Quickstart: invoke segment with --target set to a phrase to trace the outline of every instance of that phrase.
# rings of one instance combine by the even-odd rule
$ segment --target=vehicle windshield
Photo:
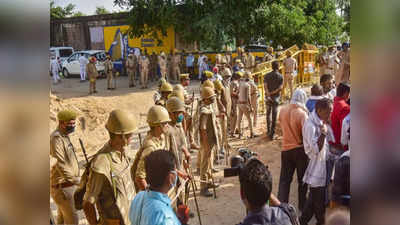
[[[59,51],[60,57],[68,57],[73,53],[72,49],[60,49]]]
[[[96,57],[97,60],[101,61],[105,61],[106,57],[105,53],[103,52],[98,52],[98,53],[91,55],[95,57]]]

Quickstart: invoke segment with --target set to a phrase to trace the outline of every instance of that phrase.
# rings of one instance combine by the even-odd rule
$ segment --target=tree
[[[183,40],[189,42],[197,41],[203,47],[207,47],[218,50],[225,44],[245,45],[260,39],[272,42],[274,46],[280,44],[286,47],[296,44],[300,45],[304,43],[321,44],[330,44],[342,33],[344,23],[342,18],[336,14],[336,0],[217,0],[138,0],[134,1],[124,0],[114,0],[115,4],[121,7],[129,7],[131,11],[127,21],[130,26],[129,33],[130,37],[139,37],[143,35],[149,35],[157,39],[165,36],[168,28],[173,27]]]
[[[103,6],[97,6],[96,9],[95,13],[96,15],[109,14],[110,12]]]
[[[79,11],[75,12],[72,16],[73,17],[85,16],[87,15]]]
[[[73,15],[73,12],[76,6],[75,5],[70,3],[66,7],[56,6],[55,5],[53,0],[51,1],[50,2],[50,18],[53,19],[58,19],[65,18],[69,16]]]

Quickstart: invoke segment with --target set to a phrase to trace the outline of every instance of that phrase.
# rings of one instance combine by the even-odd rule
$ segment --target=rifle
[[[86,161],[87,165],[89,165],[89,161],[87,156],[85,148],[83,144],[83,142],[80,137],[79,140],[81,146],[82,152],[83,150],[84,157]]]

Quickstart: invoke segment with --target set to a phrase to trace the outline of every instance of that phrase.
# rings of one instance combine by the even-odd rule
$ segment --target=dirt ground
[[[81,160],[83,160],[80,146],[77,138],[80,138],[84,141],[88,154],[91,155],[103,145],[108,140],[108,136],[104,126],[109,112],[115,109],[123,109],[134,114],[139,121],[139,127],[145,127],[145,116],[140,114],[145,114],[149,108],[153,104],[153,95],[157,87],[157,82],[152,83],[151,88],[144,90],[137,88],[128,88],[128,81],[127,77],[119,77],[117,83],[117,90],[112,91],[106,90],[106,79],[98,80],[97,85],[98,93],[88,97],[89,82],[80,83],[78,79],[65,79],[59,84],[55,85],[51,84],[50,103],[50,134],[56,127],[56,115],[59,110],[70,108],[76,110],[83,119],[79,119],[77,128],[71,138]],[[245,208],[240,198],[238,177],[223,178],[223,173],[224,163],[220,163],[223,165],[215,165],[221,171],[215,174],[216,180],[220,181],[221,186],[217,190],[217,199],[211,198],[199,197],[199,192],[197,192],[202,222],[203,225],[230,225],[240,223],[245,216]],[[256,128],[256,133],[261,135],[257,138],[245,140],[240,140],[236,138],[228,140],[236,151],[239,147],[246,147],[258,153],[259,157],[269,168],[273,177],[273,194],[277,195],[280,171],[280,160],[281,132],[278,124],[277,127],[277,132],[278,137],[272,141],[265,135],[266,129],[265,115],[259,115],[259,121]],[[293,178],[290,196],[290,203],[297,207],[297,180],[296,175]],[[189,88],[190,93],[194,90],[198,95],[198,89],[199,83],[193,80]],[[189,208],[196,213],[196,209],[193,198],[193,194],[190,194]],[[197,213],[195,217],[190,219],[189,224],[194,225],[199,224]],[[51,208],[54,215],[57,213],[55,204],[51,200]],[[79,224],[86,224],[86,220],[82,217],[84,213],[80,212],[81,219]],[[244,126],[246,130],[247,137],[249,133],[246,119],[244,117]],[[195,165],[197,153],[193,153],[193,169]]]

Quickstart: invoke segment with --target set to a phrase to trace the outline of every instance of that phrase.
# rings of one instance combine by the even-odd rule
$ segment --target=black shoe
[[[94,93],[99,93],[96,91],[94,91]]]
[[[200,195],[206,197],[212,197],[213,196],[213,192],[212,194],[208,189],[209,188],[204,188],[206,189],[203,189],[200,191]]]
[[[267,136],[271,139],[269,140],[273,140],[274,139],[274,135],[275,134],[271,133]]]

